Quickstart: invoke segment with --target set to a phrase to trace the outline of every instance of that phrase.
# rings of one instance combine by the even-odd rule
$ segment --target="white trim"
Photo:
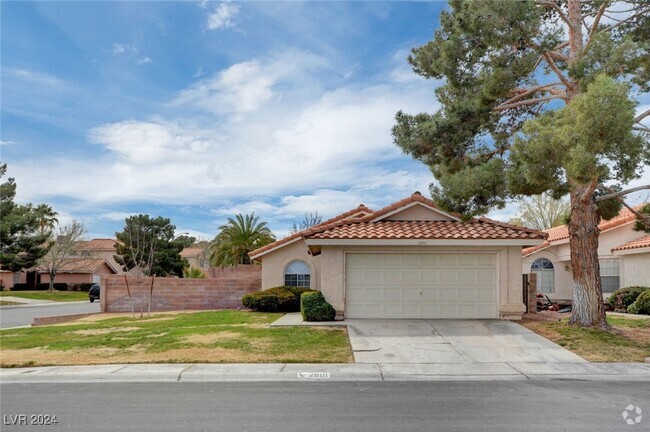
[[[639,254],[646,253],[650,253],[650,246],[645,246],[647,247],[639,247],[631,249],[620,250],[616,251],[612,251],[613,256],[626,255]]]
[[[456,239],[306,239],[305,242],[308,246],[317,245],[374,246],[533,246],[544,243],[544,240],[504,239],[470,239],[466,240]]]
[[[416,201],[398,208],[390,212],[380,216],[370,221],[372,222],[376,222],[384,219],[390,216],[401,212],[416,205],[419,205],[449,218],[455,221],[460,221],[460,219],[452,215],[441,210],[421,202]]]
[[[288,245],[293,243],[302,239],[303,238],[299,236],[294,239],[278,245],[272,248],[254,255],[250,255],[248,256],[252,259],[256,259],[256,258],[274,251]]]

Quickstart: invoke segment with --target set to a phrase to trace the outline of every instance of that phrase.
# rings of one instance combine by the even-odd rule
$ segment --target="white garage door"
[[[346,254],[346,307],[345,314],[347,318],[497,318],[496,254]]]

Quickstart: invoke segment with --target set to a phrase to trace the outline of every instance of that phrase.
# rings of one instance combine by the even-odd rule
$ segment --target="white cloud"
[[[147,64],[153,62],[153,61],[150,57],[146,56],[142,58],[141,58],[137,61],[138,65],[142,65]]]
[[[8,69],[3,70],[3,74],[6,74],[15,79],[33,86],[35,85],[41,87],[47,88],[51,90],[61,91],[69,88],[68,83],[62,79],[50,74],[39,72],[23,69]]]
[[[113,43],[112,48],[112,53],[116,55],[125,54],[135,54],[139,51],[138,50],[134,44],[128,43]]]
[[[175,100],[171,102],[171,106],[193,106],[201,110],[216,114],[233,113],[248,113],[256,111],[271,101],[277,102],[293,90],[298,89],[303,92],[310,90],[305,81],[312,79],[311,72],[321,67],[327,67],[326,62],[320,57],[305,52],[286,52],[264,60],[254,59],[235,64],[207,78],[200,80],[181,92]],[[282,92],[276,91],[279,86],[283,87]]]
[[[15,144],[15,142],[14,141],[6,140],[0,140],[0,146],[3,146]]]
[[[231,28],[236,26],[236,22],[235,19],[239,12],[239,8],[237,5],[230,3],[220,3],[216,9],[211,13],[208,16],[206,27],[210,30]]]
[[[89,131],[89,140],[104,149],[102,155],[91,160],[49,157],[15,164],[12,169],[21,186],[21,193],[36,202],[55,196],[73,197],[88,205],[147,201],[165,204],[203,204],[216,209],[215,216],[254,211],[264,217],[272,216],[280,225],[309,211],[318,211],[325,216],[341,213],[363,202],[367,205],[381,206],[408,195],[417,189],[425,193],[432,178],[427,168],[405,156],[392,142],[391,130],[396,112],[401,109],[410,112],[433,111],[436,107],[431,83],[415,82],[396,84],[388,78],[389,72],[380,75],[386,82],[372,85],[351,84],[325,91],[322,74],[329,76],[332,67],[309,53],[289,53],[240,63],[198,82],[182,92],[168,107],[177,117],[125,120],[101,125]],[[48,166],[47,181],[33,169],[46,161]],[[194,115],[192,108],[206,115]]]
[[[129,217],[130,217],[136,214],[137,213],[129,212],[107,212],[109,213],[102,214],[97,216],[98,218],[106,220],[115,221],[122,221]]]

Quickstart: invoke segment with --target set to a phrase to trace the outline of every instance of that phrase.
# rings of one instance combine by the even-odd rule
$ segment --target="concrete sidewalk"
[[[43,304],[46,305],[61,303],[56,301],[50,300],[34,299],[30,299],[21,297],[11,296],[1,296],[0,300],[8,301],[17,303],[21,303],[18,305],[8,305],[2,307],[16,307],[28,305],[30,306]]]
[[[650,382],[650,364],[644,363],[479,363],[389,364],[150,364],[73,366],[0,369],[0,383],[31,383],[54,382],[68,383],[103,382],[216,382],[321,381],[502,381],[535,380],[638,381]]]

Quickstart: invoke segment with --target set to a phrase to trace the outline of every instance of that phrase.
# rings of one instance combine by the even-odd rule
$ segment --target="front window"
[[[600,273],[602,289],[603,293],[612,293],[620,288],[620,284],[619,259],[603,259],[599,261],[600,265]]]
[[[294,261],[288,264],[285,271],[285,286],[290,286],[303,287],[310,288],[310,270],[308,265],[303,261]]]
[[[537,274],[537,293],[554,293],[554,267],[551,261],[545,258],[541,258],[534,261],[531,267],[531,272]]]

